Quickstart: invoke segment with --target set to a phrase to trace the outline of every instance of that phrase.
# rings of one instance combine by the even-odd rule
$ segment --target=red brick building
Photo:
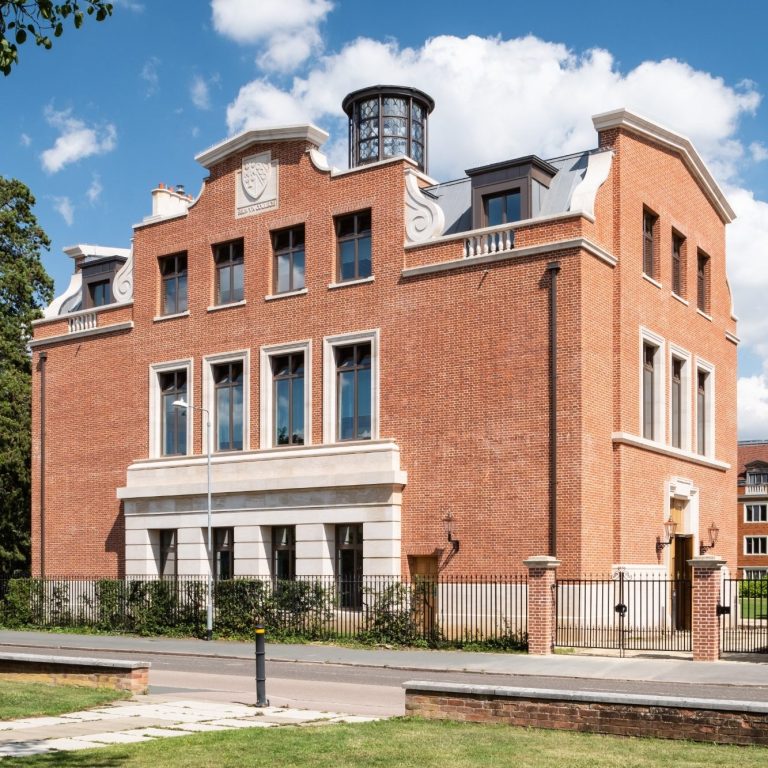
[[[472,169],[461,179],[440,184],[426,174],[426,135],[431,99],[417,90],[385,87],[352,93],[343,103],[350,120],[350,169],[332,169],[319,149],[328,136],[312,124],[247,131],[206,150],[196,158],[208,172],[198,198],[161,186],[152,191],[152,215],[134,227],[132,251],[80,245],[66,251],[75,261],[74,281],[35,325],[33,569],[52,575],[206,573],[206,421],[211,418],[214,565],[221,574],[490,574],[519,572],[528,555],[555,554],[563,563],[559,574],[603,573],[621,565],[640,572],[683,572],[714,521],[721,533],[714,552],[736,567],[736,533],[732,522],[736,479],[736,325],[725,270],[725,227],[734,213],[688,139],[621,109],[595,117],[596,148],[548,161],[533,155]],[[663,525],[669,518],[676,524],[667,547]]]
[[[739,441],[738,446],[738,492],[737,515],[737,559],[740,575],[745,578],[763,578],[768,576],[768,441]]]

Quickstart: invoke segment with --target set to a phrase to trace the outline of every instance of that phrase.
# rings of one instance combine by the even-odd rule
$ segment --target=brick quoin
[[[183,215],[143,223],[133,230],[133,301],[98,310],[99,328],[132,321],[131,329],[69,339],[66,315],[37,322],[33,342],[33,571],[40,573],[40,352],[46,352],[46,575],[115,576],[125,574],[125,508],[116,495],[132,465],[149,459],[150,365],[191,358],[193,404],[202,405],[204,356],[250,349],[248,437],[252,453],[260,448],[260,347],[309,340],[312,350],[312,444],[321,445],[323,432],[323,338],[375,328],[380,332],[380,438],[394,440],[407,481],[402,491],[399,556],[401,574],[409,574],[411,556],[437,556],[441,574],[491,576],[520,573],[523,561],[535,553],[557,554],[561,577],[609,573],[617,564],[671,571],[673,546],[658,560],[654,543],[670,510],[670,484],[683,478],[694,491],[686,503],[697,504],[697,523],[677,532],[693,539],[693,552],[711,521],[721,529],[715,554],[736,568],[735,496],[736,484],[736,329],[725,272],[725,219],[703,177],[671,142],[620,121],[598,132],[597,145],[612,156],[607,176],[594,193],[594,215],[577,211],[519,225],[512,252],[495,260],[463,259],[463,240],[442,238],[405,246],[408,159],[393,160],[337,175],[317,168],[309,154],[317,147],[309,140],[263,141],[236,151],[211,166],[199,198]],[[334,216],[369,209],[372,215],[373,281],[331,289],[337,275]],[[641,439],[641,327],[664,339],[664,438],[650,446]],[[235,185],[244,157],[267,150],[279,164],[279,207],[235,219]],[[557,280],[557,548],[550,553],[547,473],[549,450],[549,281],[547,263],[560,262]],[[274,264],[270,232],[303,223],[306,240],[306,293],[271,300]],[[245,251],[244,303],[209,312],[214,300],[213,244],[243,238]],[[670,450],[670,343],[690,353],[689,451]],[[695,361],[715,367],[714,445],[707,459],[695,456]],[[160,320],[160,257],[186,251],[189,280],[188,314]],[[657,275],[650,281],[642,273],[642,219],[644,207],[658,216]],[[683,297],[671,294],[671,232],[686,236]],[[696,310],[696,249],[710,256],[708,313]],[[458,553],[446,543],[442,520],[448,510],[454,514]],[[531,569],[532,594],[555,576]],[[194,418],[193,453],[203,455],[199,413]],[[548,626],[535,646],[544,654],[552,636]],[[409,272],[414,267],[449,264],[445,271]]]

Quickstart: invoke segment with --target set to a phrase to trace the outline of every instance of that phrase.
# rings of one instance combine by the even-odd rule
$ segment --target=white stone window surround
[[[746,556],[765,556],[765,552],[759,550],[764,549],[768,552],[768,536],[743,536],[743,554]],[[747,546],[747,540],[753,540],[753,551],[748,553]],[[765,542],[762,546],[759,540],[763,540]]]
[[[700,520],[700,493],[699,488],[695,486],[692,479],[673,475],[665,484],[665,507],[662,511],[661,523],[658,527],[658,534],[664,538],[663,523],[669,519],[675,518],[678,525],[675,533],[679,535],[691,535],[695,542],[699,540]],[[671,561],[671,551],[670,547],[665,547],[661,557],[665,572],[669,572]],[[677,511],[673,511],[672,507],[676,501],[682,508]]]
[[[209,411],[212,430],[212,453],[240,453],[241,451],[217,451],[215,437],[216,432],[215,389],[213,378],[213,369],[215,365],[239,361],[243,361],[243,446],[242,451],[250,450],[250,350],[245,349],[235,351],[203,356],[203,379],[202,383],[203,407]],[[202,413],[201,424],[203,433],[202,438],[203,453],[205,453],[208,437],[205,426],[205,415]]]
[[[652,442],[657,443],[665,443],[665,429],[667,421],[665,403],[665,341],[663,337],[646,328],[641,326],[640,331],[638,377],[639,385],[639,409],[638,436],[643,437],[644,413],[643,403],[644,399],[644,389],[643,385],[644,373],[644,346],[648,344],[656,348],[654,355],[654,399],[653,403],[654,409],[654,436]]]
[[[705,388],[705,406],[706,410],[705,417],[705,437],[704,456],[710,457],[714,457],[715,439],[715,366],[707,361],[697,357],[695,361],[696,378],[694,385],[697,391],[698,385],[698,375],[699,371],[707,373]],[[698,412],[695,419],[698,425]],[[698,406],[698,395],[695,400]]]
[[[185,370],[187,374],[187,402],[193,403],[194,360],[190,358],[186,358],[163,363],[151,364],[149,368],[149,457],[154,458],[163,457],[162,448],[163,443],[162,428],[162,397],[160,389],[160,374],[174,371]],[[193,451],[194,419],[194,409],[187,409],[187,438],[186,455],[191,455]]]
[[[312,445],[312,413],[311,409],[312,387],[312,357],[311,340],[300,341],[281,344],[265,345],[260,348],[260,449],[281,448],[288,448],[296,446],[277,446],[273,444],[274,411],[273,374],[271,362],[271,357],[292,353],[303,352],[304,356],[304,445]]]
[[[369,330],[323,337],[323,443],[341,442],[337,440],[337,408],[336,365],[335,348],[358,343],[371,342],[371,440],[377,440],[379,435],[380,392],[380,329]]]
[[[691,365],[692,357],[691,353],[675,344],[669,341],[669,421],[669,436],[670,446],[672,442],[672,428],[671,424],[672,414],[672,394],[673,358],[683,361],[681,380],[681,439],[679,449],[688,451],[691,447],[691,393],[692,389],[691,378]]]

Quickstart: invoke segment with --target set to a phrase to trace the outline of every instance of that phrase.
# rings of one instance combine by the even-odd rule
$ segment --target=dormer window
[[[557,171],[555,167],[535,156],[529,156],[523,158],[467,170],[467,175],[471,178],[472,194],[472,228],[476,229],[507,224],[537,216],[541,208],[542,199]]]
[[[90,303],[90,307],[99,307],[111,303],[111,281],[109,279],[93,282],[88,284],[88,288]]]
[[[483,210],[485,218],[485,226],[492,226],[514,222],[521,220],[521,193],[520,188],[499,193],[487,195],[483,197]]]
[[[125,260],[121,259],[109,258],[111,259],[96,260],[83,264],[82,271],[83,288],[82,293],[82,309],[91,309],[111,304],[115,301],[112,290],[114,277],[123,265]]]
[[[750,470],[747,474],[747,485],[768,485],[768,471],[764,470]]]

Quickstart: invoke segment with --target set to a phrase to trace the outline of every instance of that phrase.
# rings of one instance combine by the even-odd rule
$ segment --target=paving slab
[[[50,751],[75,751],[85,749],[99,748],[108,746],[108,743],[103,743],[86,741],[74,738],[62,738],[56,739],[46,740],[45,744],[48,746]]]
[[[82,741],[109,744],[121,744],[143,742],[151,741],[151,739],[134,731],[119,731],[115,732],[107,732],[92,734],[86,737],[83,737]]]

